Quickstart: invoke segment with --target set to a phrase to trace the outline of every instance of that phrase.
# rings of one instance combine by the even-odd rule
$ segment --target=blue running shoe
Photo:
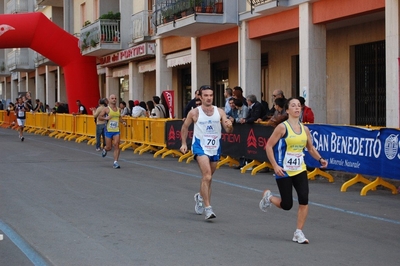
[[[107,154],[107,152],[104,148],[102,151],[102,157],[105,157]]]
[[[113,165],[114,170],[115,169],[119,169],[120,167],[120,166],[116,161]]]

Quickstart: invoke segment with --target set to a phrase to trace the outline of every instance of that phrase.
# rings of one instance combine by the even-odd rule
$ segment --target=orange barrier
[[[7,116],[7,111],[2,111],[5,112],[4,117],[3,123],[1,125],[2,128],[10,128],[16,124],[16,117],[14,112],[12,111],[11,110]]]

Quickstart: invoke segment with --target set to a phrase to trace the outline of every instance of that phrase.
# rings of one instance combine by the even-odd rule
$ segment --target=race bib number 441
[[[292,171],[298,171],[302,169],[302,165],[304,160],[304,156],[303,153],[295,152],[286,152],[284,159],[283,166],[284,170],[287,171],[287,170]]]

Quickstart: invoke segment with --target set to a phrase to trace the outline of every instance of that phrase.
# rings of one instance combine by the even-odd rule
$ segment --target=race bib
[[[304,159],[303,153],[299,152],[286,152],[285,155],[283,165],[284,170],[287,171],[287,170],[292,171],[298,171],[302,169],[302,166]]]
[[[203,138],[204,142],[204,148],[208,150],[214,150],[218,149],[219,145],[218,139],[218,135],[216,134],[204,134]]]
[[[109,128],[111,129],[115,129],[119,127],[119,122],[117,121],[110,121],[109,124]]]
[[[18,112],[18,116],[21,117],[25,116],[24,115],[24,111],[20,110]]]

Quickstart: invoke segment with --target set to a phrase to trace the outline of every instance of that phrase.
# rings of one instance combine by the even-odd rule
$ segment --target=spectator
[[[314,123],[314,114],[311,108],[305,105],[305,98],[301,97],[298,97],[298,101],[299,100],[302,107],[302,112],[300,116],[300,122],[305,123]]]
[[[133,100],[129,100],[128,103],[128,107],[130,111],[131,113],[132,111],[133,106],[134,108],[134,101]]]
[[[230,106],[230,110],[227,114],[227,118],[233,123],[235,122],[237,117],[238,117],[238,108],[237,110],[234,103],[235,99],[232,97],[230,98],[229,99],[228,103]]]
[[[237,111],[237,116],[235,120],[236,123],[241,123],[241,120],[246,118],[248,115],[248,113],[249,111],[247,106],[243,104],[243,102],[239,99],[234,99],[234,104],[235,108]]]
[[[164,106],[165,112],[165,118],[169,118],[171,117],[172,119],[170,112],[168,102],[163,93],[161,96],[161,99],[160,103]]]
[[[260,102],[258,102],[256,96],[254,95],[250,95],[247,97],[248,107],[249,105],[249,110],[248,114],[246,118],[242,118],[240,119],[240,123],[246,123],[251,124],[257,121],[258,119],[263,117],[266,113],[266,111]]]
[[[108,121],[98,119],[98,117],[103,110],[103,109],[107,107],[108,100],[105,98],[99,100],[99,105],[94,111],[94,117],[96,125],[96,151],[101,151],[101,138],[103,141],[103,149],[106,145],[105,134],[105,130],[106,122]]]
[[[4,110],[4,107],[3,102],[0,98],[0,110]]]
[[[50,108],[48,104],[46,104],[45,107],[45,111],[47,114],[51,113],[51,112]]]
[[[276,98],[274,102],[275,102],[274,106],[275,110],[275,112],[273,116],[267,121],[266,125],[269,125],[275,127],[282,122],[287,120],[288,116],[284,108],[286,103],[286,100],[282,98]],[[267,118],[267,114],[266,116],[264,116],[263,120]],[[260,118],[259,122],[261,120]]]
[[[194,108],[196,108],[196,99],[199,99],[200,98],[200,94],[198,88],[195,92],[195,97],[190,101],[189,102],[186,106],[184,110],[184,112],[183,119],[184,121],[187,116],[187,115],[190,111],[191,110]]]
[[[147,113],[146,117],[153,118],[152,115],[153,112],[155,107],[154,104],[154,102],[152,101],[147,101],[146,103],[147,109]]]
[[[126,102],[125,101],[121,101],[119,104],[120,112],[121,116],[130,116],[131,114],[131,113],[129,109],[126,105]]]
[[[134,107],[132,109],[132,117],[136,118],[139,117],[146,117],[146,109],[144,109],[144,108],[140,106],[140,102],[137,100],[135,100],[134,103]]]
[[[39,99],[36,99],[35,102],[36,102],[36,106],[34,107],[33,112],[44,112],[44,107],[42,101],[41,103]]]
[[[245,97],[243,95],[243,91],[241,87],[237,86],[236,85],[233,89],[233,96],[234,98],[242,100],[243,104],[247,106],[248,106],[248,104]]]
[[[60,102],[57,102],[55,103],[56,113],[68,113],[68,112],[67,108],[65,104]]]
[[[148,113],[146,102],[142,101],[140,101],[139,106],[141,106],[144,110],[145,108],[146,114],[146,118],[147,116],[147,111]]]
[[[232,98],[233,94],[233,90],[230,88],[226,88],[224,93],[225,99],[225,113],[228,114],[231,109],[231,107],[229,103],[229,100]]]
[[[266,111],[268,112],[269,110],[269,106],[268,102],[264,100],[264,96],[262,91],[261,93],[261,103]]]
[[[279,90],[275,90],[274,89],[272,97],[274,102],[276,98],[282,98],[286,100],[285,96],[284,95],[283,91],[278,89]],[[274,115],[275,111],[274,105],[267,113],[268,119],[272,117]]]
[[[81,104],[81,101],[79,100],[77,100],[76,103],[78,107],[78,112],[76,113],[73,114],[75,115],[86,115],[88,114],[85,106]]]
[[[163,104],[161,104],[160,99],[161,101],[160,97],[156,96],[153,96],[153,101],[155,105],[155,107],[152,112],[153,119],[154,118],[164,118],[168,117],[167,114],[166,110]]]

